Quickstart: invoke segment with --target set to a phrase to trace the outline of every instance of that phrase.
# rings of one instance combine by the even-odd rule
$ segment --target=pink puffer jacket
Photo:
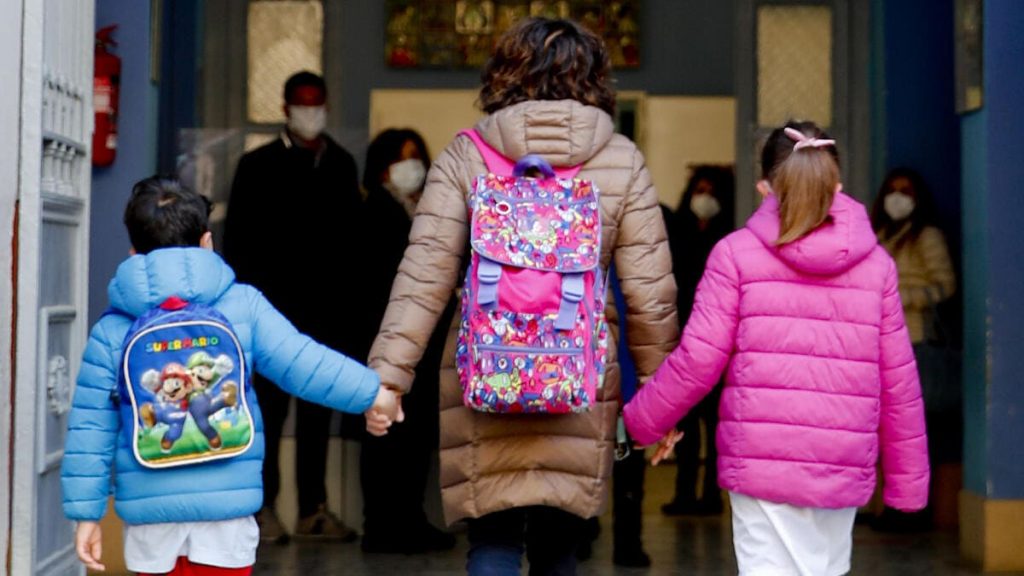
[[[641,444],[653,444],[709,392],[727,368],[717,431],[719,480],[723,488],[760,499],[806,507],[837,508],[867,504],[874,490],[879,447],[881,451],[885,504],[901,510],[921,509],[927,502],[929,471],[923,406],[918,375],[898,293],[898,276],[892,259],[877,242],[863,205],[839,192],[830,211],[831,220],[800,240],[778,248],[774,245],[779,229],[778,202],[770,196],[742,229],[726,237],[713,249],[696,295],[693,311],[678,347],[625,409],[625,420],[632,437]]]

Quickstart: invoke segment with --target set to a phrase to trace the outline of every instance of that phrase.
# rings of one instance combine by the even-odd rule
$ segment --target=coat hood
[[[136,318],[170,297],[176,296],[193,303],[210,304],[218,300],[235,281],[234,271],[215,252],[201,248],[185,248],[168,248],[155,250],[145,255],[134,255],[120,264],[107,289],[111,307]]]
[[[556,100],[552,101],[526,101],[499,110],[479,121],[475,128],[484,140],[507,158],[516,159],[528,154],[539,154],[554,166],[574,166],[582,164],[590,159],[608,143],[614,133],[614,119],[601,109],[572,100]]]
[[[778,200],[773,196],[767,197],[760,207],[747,222],[747,227],[769,250],[793,269],[810,274],[826,276],[842,273],[863,260],[877,245],[877,239],[864,206],[843,192],[838,192],[829,211],[831,219],[804,237],[780,247],[774,246],[779,234],[780,223]]]

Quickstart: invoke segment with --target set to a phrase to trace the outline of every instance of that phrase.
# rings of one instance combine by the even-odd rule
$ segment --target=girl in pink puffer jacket
[[[629,433],[642,446],[662,440],[655,461],[666,455],[679,436],[668,431],[726,374],[717,433],[719,483],[730,492],[735,550],[740,574],[838,575],[850,571],[851,533],[856,507],[866,504],[874,491],[876,464],[881,454],[885,504],[906,511],[922,509],[927,501],[929,470],[923,408],[918,375],[898,293],[898,276],[893,260],[878,244],[864,206],[842,192],[835,143],[812,122],[792,122],[770,134],[762,153],[762,179],[757,186],[765,200],[744,228],[721,240],[712,251],[679,346],[624,410]]]

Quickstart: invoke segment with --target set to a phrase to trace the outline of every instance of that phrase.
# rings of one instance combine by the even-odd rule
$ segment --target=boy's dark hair
[[[294,92],[300,87],[313,87],[317,88],[326,96],[327,90],[326,85],[324,80],[321,76],[309,71],[302,71],[292,75],[287,80],[284,87],[284,98],[285,102],[289,102]]]
[[[381,187],[382,176],[390,165],[398,161],[403,147],[410,140],[416,147],[425,166],[430,167],[430,158],[427,147],[421,135],[414,130],[406,128],[400,129],[388,129],[378,134],[368,146],[363,181],[363,186],[368,192]]]
[[[489,114],[506,107],[528,100],[558,100],[569,99],[600,108],[611,115],[615,112],[615,94],[610,76],[610,59],[601,37],[572,21],[528,17],[503,34],[482,73],[482,86],[479,98],[480,107]]]
[[[133,249],[139,254],[146,254],[156,249],[170,247],[188,247],[199,246],[202,236],[209,230],[208,221],[212,207],[210,201],[203,196],[185,187],[177,180],[170,177],[154,176],[140,181],[134,185],[131,196],[125,211],[124,220]]]

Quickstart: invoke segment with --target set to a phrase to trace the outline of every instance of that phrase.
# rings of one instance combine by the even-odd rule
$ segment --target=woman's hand
[[[659,441],[658,446],[651,460],[651,465],[656,465],[669,456],[672,452],[676,443],[683,437],[684,433],[681,431],[672,430]]]

